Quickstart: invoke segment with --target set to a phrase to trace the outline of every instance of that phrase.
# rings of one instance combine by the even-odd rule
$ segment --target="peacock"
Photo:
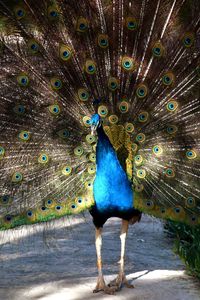
[[[126,278],[124,269],[125,243],[129,225],[140,221],[142,212],[159,218],[186,223],[192,226],[200,224],[200,57],[200,0],[36,0],[0,0],[0,202],[0,229],[5,230],[41,222],[45,225],[48,221],[89,210],[95,226],[95,241],[97,257],[98,279],[94,292],[102,291],[111,294],[120,289],[123,285],[132,288]],[[117,278],[108,285],[104,282],[101,253],[103,224],[113,216],[122,219],[120,268]]]

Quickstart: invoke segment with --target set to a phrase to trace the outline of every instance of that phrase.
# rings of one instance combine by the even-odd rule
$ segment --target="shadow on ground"
[[[11,300],[61,299],[70,300],[103,298],[112,300],[113,296],[91,293],[96,281],[96,257],[94,243],[94,227],[91,221],[90,216],[86,215],[86,219],[82,217],[77,217],[65,220],[60,220],[52,225],[50,223],[44,232],[40,226],[35,226],[35,230],[31,228],[25,228],[3,233],[1,237],[2,243],[0,257],[0,299]],[[161,300],[200,300],[200,290],[194,280],[184,274],[184,266],[172,251],[172,242],[163,232],[163,227],[160,221],[145,216],[140,223],[130,227],[127,243],[126,270],[128,277],[135,285],[135,290],[124,289],[118,293],[115,299]],[[103,254],[104,268],[107,281],[111,280],[118,271],[118,261],[120,253],[120,242],[119,238],[120,226],[120,220],[115,218],[109,220],[105,225],[103,237]]]

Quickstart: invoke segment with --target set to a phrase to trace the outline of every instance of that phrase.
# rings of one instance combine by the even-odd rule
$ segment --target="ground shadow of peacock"
[[[45,232],[38,230],[30,234],[27,227],[22,232],[23,237],[17,240],[12,240],[2,245],[0,257],[1,258],[0,265],[1,272],[0,281],[0,297],[2,292],[5,288],[9,298],[3,297],[6,299],[16,299],[16,293],[11,290],[16,288],[21,294],[21,290],[31,289],[42,284],[55,283],[61,288],[75,284],[83,284],[84,280],[87,285],[88,278],[96,277],[96,267],[93,224],[89,215],[85,217],[78,217],[65,223],[70,222],[70,227],[58,228],[61,226],[47,228]],[[182,264],[171,251],[172,243],[167,236],[163,233],[161,221],[144,216],[142,222],[130,227],[127,243],[127,249],[126,270],[129,275],[129,279],[133,280],[154,270],[181,270],[184,268]],[[117,262],[119,258],[120,248],[119,232],[120,228],[118,219],[112,219],[106,223],[103,238],[104,242],[103,247],[104,268],[106,275],[115,275],[118,271],[118,266]],[[34,295],[27,299],[40,299],[48,294],[48,288]],[[18,296],[18,300],[24,297]]]

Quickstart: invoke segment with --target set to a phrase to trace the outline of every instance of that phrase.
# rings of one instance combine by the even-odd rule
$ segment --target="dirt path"
[[[115,296],[105,295],[101,293],[97,294],[92,293],[96,280],[96,269],[94,241],[94,228],[90,218],[85,222],[83,218],[76,218],[66,222],[66,229],[60,229],[60,222],[57,223],[55,229],[46,230],[45,236],[40,227],[36,225],[37,233],[24,230],[18,230],[13,233],[5,233],[4,242],[0,250],[0,300],[34,300],[38,299],[47,300],[111,299],[142,300],[200,300],[200,285],[184,273],[184,267],[180,260],[172,252],[172,242],[164,235],[161,222],[148,217],[143,217],[141,223],[130,227],[127,245],[126,273],[135,286],[135,289],[123,289]],[[104,268],[106,276],[106,281],[113,279],[118,270],[118,262],[120,251],[120,245],[119,236],[120,224],[118,219],[112,219],[106,223],[103,238],[103,248]],[[44,238],[46,242],[45,248],[43,242]],[[6,239],[11,241],[5,244]],[[72,225],[69,229],[69,221]]]

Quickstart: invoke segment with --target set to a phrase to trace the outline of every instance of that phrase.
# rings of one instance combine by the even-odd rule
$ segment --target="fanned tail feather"
[[[199,133],[200,99],[200,5],[198,0],[148,1],[106,0],[84,1],[38,1],[29,0],[25,1],[0,1],[0,58],[1,62],[0,117],[0,228],[5,229],[19,225],[45,221],[69,214],[78,213],[91,207],[94,203],[92,186],[95,176],[95,148],[96,138],[90,134],[90,116],[97,111],[103,121],[104,129],[115,149],[121,162],[133,184],[134,204],[138,208],[156,216],[196,224],[200,223],[200,137]]]

